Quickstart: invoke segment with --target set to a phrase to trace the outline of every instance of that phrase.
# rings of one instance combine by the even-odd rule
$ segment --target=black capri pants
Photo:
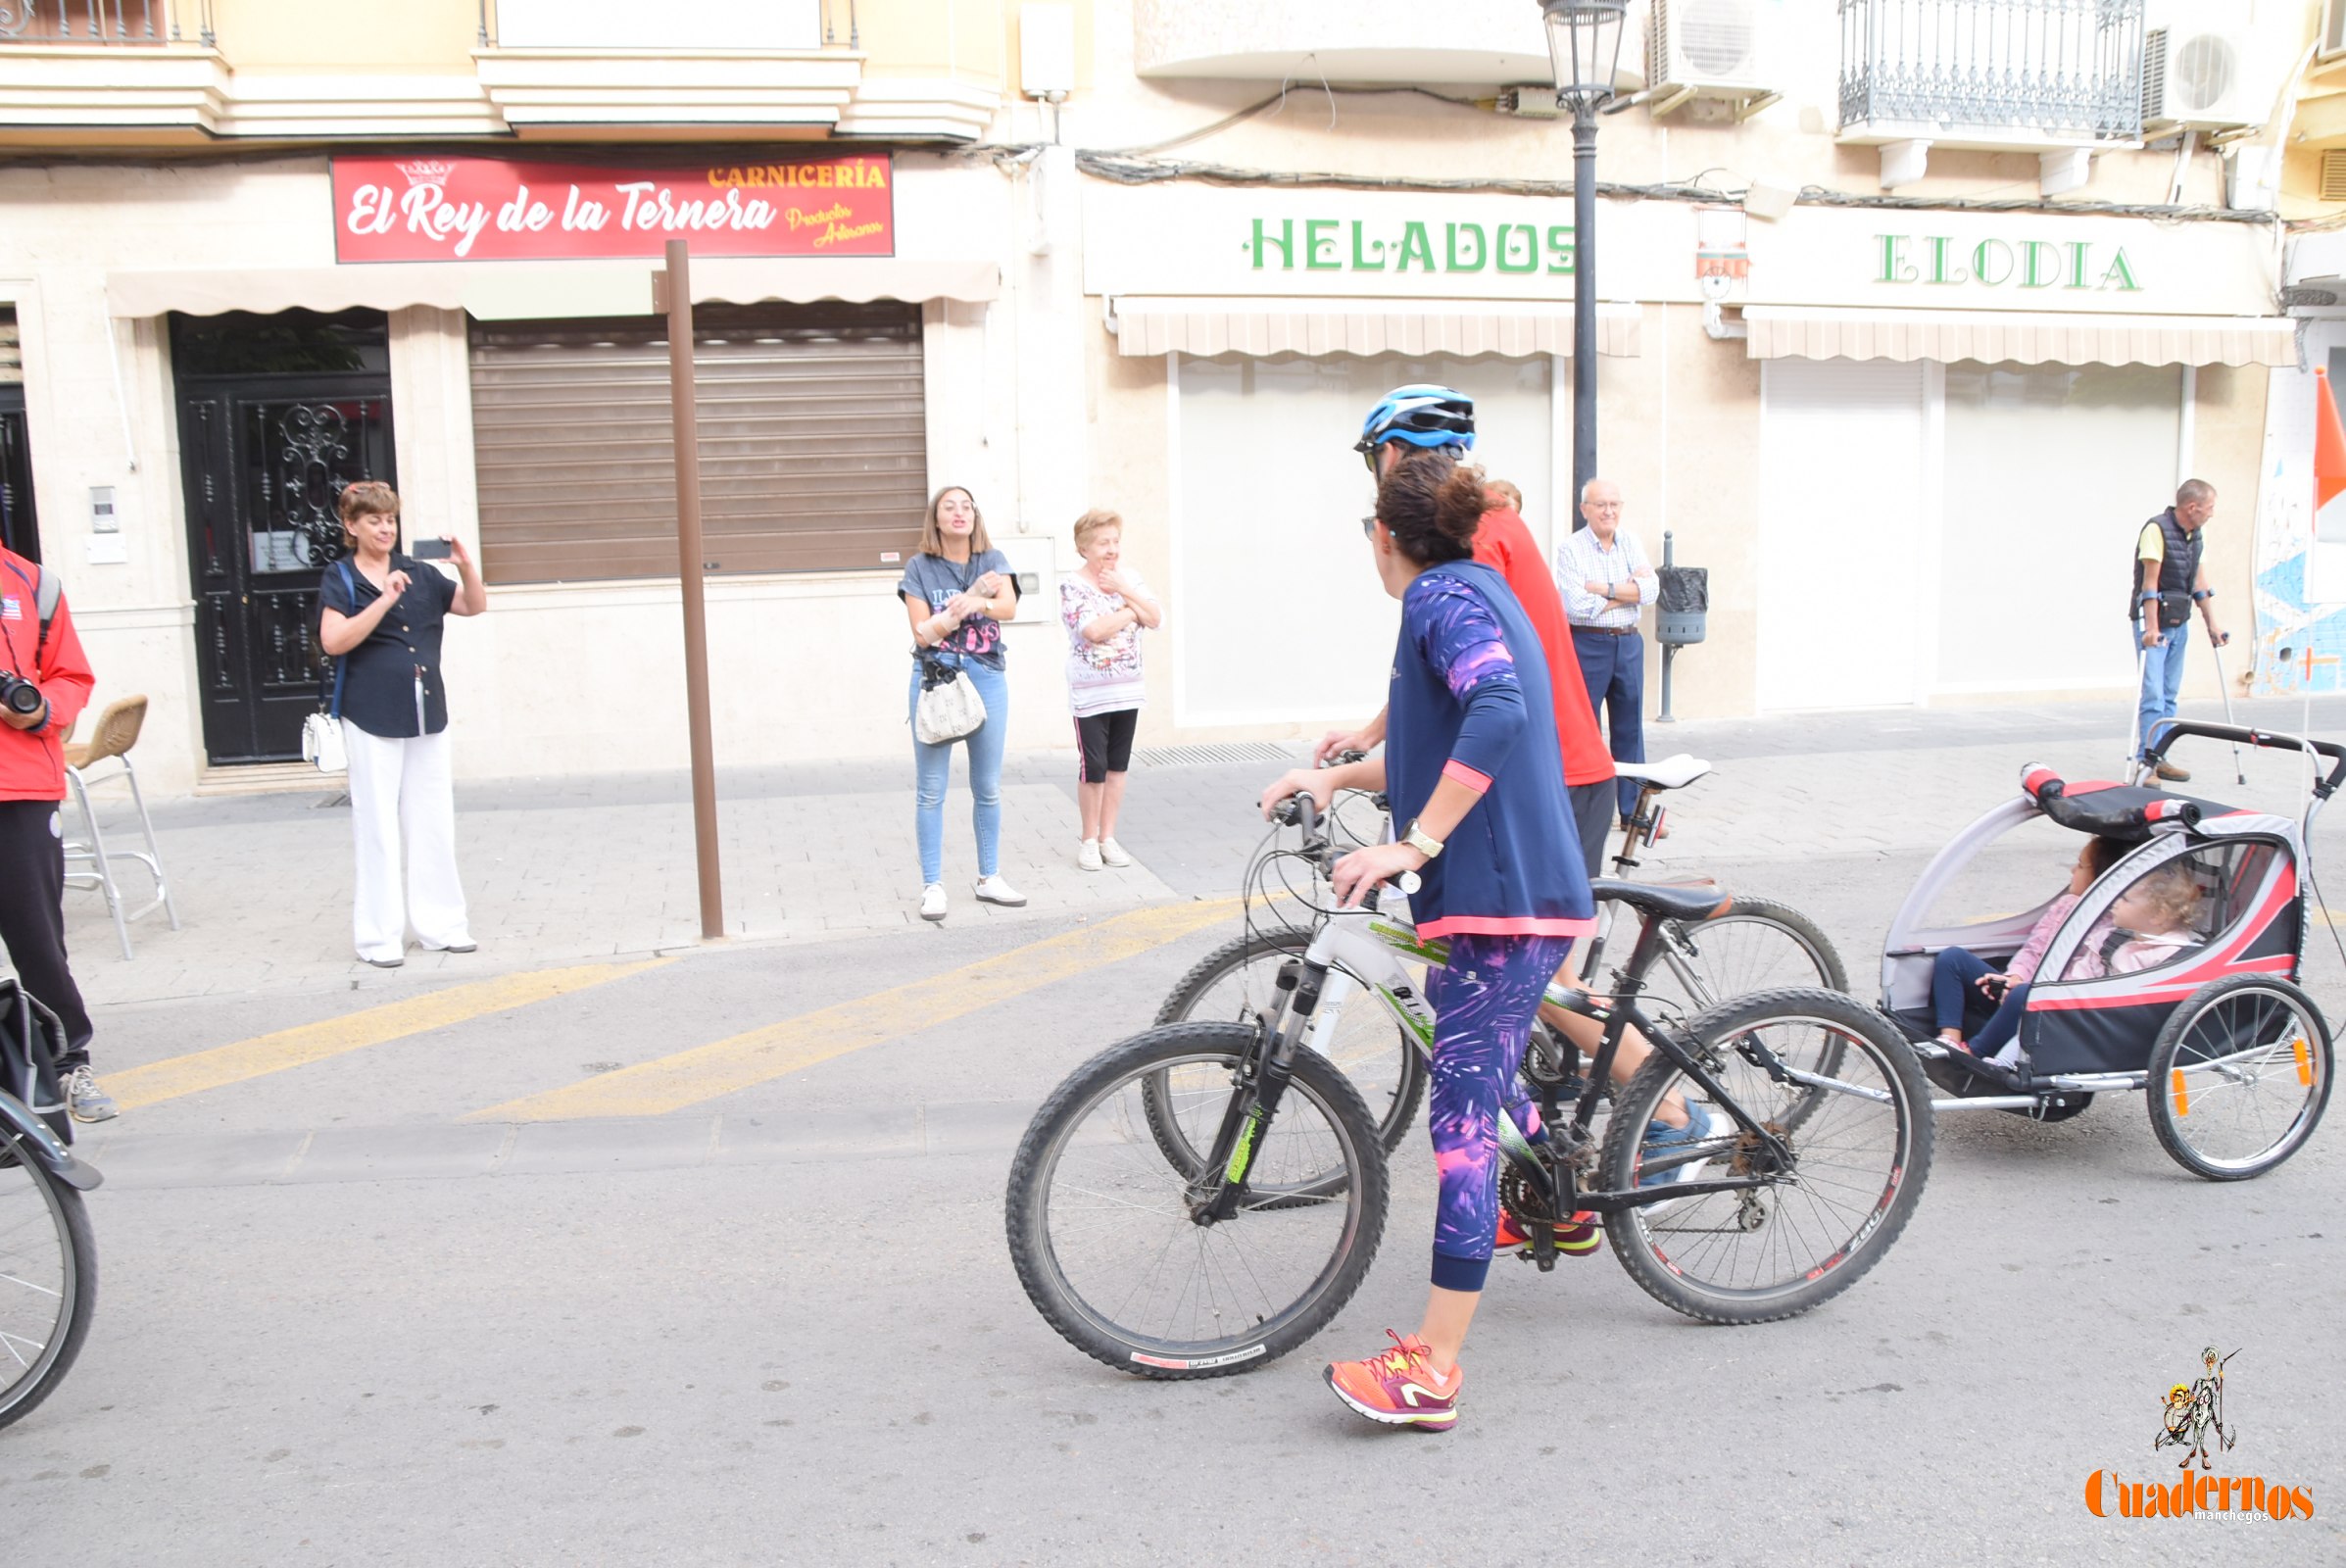
[[[1081,781],[1088,784],[1105,783],[1107,773],[1128,771],[1139,710],[1130,709],[1077,717],[1075,721],[1079,740]]]

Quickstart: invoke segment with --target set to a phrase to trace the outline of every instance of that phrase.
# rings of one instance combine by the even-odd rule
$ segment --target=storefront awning
[[[1159,356],[1172,351],[1204,356],[1437,354],[1504,356],[1568,355],[1572,349],[1574,310],[1570,305],[1530,302],[1231,298],[1128,296],[1110,300],[1110,313],[1121,356]],[[1643,308],[1636,304],[1598,303],[1597,353],[1613,358],[1638,355]]]
[[[1744,310],[1749,359],[1786,358],[2086,365],[2295,366],[2298,362],[2293,320],[2283,318],[2141,316],[1840,309],[1751,305]]]
[[[111,272],[106,279],[110,313],[119,318],[145,318],[175,312],[201,316],[239,311],[267,314],[296,308],[329,312],[357,307],[389,310],[417,306],[465,311],[482,319],[542,318],[653,314],[655,261],[537,263],[401,263],[280,270]],[[938,262],[888,258],[695,260],[691,268],[695,301],[736,303],[951,299],[971,304],[992,301],[1000,292],[1000,270],[994,262]]]

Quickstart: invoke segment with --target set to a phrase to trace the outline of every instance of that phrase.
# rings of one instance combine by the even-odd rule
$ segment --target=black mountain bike
[[[1155,1378],[1231,1374],[1286,1353],[1322,1328],[1358,1289],[1382,1237],[1390,1191],[1382,1130],[1347,1076],[1307,1044],[1335,964],[1390,945],[1372,902],[1366,908],[1324,912],[1307,948],[1281,965],[1275,1005],[1249,1021],[1162,1025],[1114,1045],[1082,1066],[1048,1099],[1023,1137],[1010,1170],[1004,1222],[1013,1262],[1031,1301],[1069,1342],[1106,1364]],[[1642,1289],[1676,1310],[1712,1323],[1762,1323],[1805,1311],[1848,1289],[1894,1242],[1921,1197],[1933,1146],[1930,1092],[1897,1026],[1843,993],[1784,988],[1732,999],[1690,1017],[1642,1005],[1643,984],[1673,927],[1696,927],[1733,906],[1714,885],[1597,884],[1642,924],[1608,995],[1550,988],[1548,999],[1600,1019],[1605,1029],[1588,1071],[1561,1040],[1558,1059],[1526,1067],[1547,1136],[1536,1145],[1502,1114],[1500,1200],[1533,1241],[1523,1253],[1546,1272],[1557,1260],[1551,1226],[1585,1210],[1602,1216],[1616,1255]],[[1710,1139],[1649,1151],[1645,1129],[1672,1100],[1704,1106],[1720,1130]],[[1636,1027],[1656,1054],[1617,1094],[1601,1134],[1595,1120],[1622,1033]],[[1324,855],[1307,795],[1283,808]],[[1427,961],[1446,960],[1442,943],[1427,943]]]

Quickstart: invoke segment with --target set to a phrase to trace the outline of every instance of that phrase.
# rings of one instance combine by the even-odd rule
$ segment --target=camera
[[[21,715],[30,715],[40,711],[45,701],[37,687],[7,670],[0,668],[0,709]]]

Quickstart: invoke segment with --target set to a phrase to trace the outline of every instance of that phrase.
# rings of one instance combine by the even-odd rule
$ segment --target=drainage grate
[[[1308,748],[1301,743],[1260,743],[1180,746],[1143,750],[1135,753],[1135,760],[1142,765],[1159,767],[1244,763],[1272,763],[1291,762],[1308,755]]]

